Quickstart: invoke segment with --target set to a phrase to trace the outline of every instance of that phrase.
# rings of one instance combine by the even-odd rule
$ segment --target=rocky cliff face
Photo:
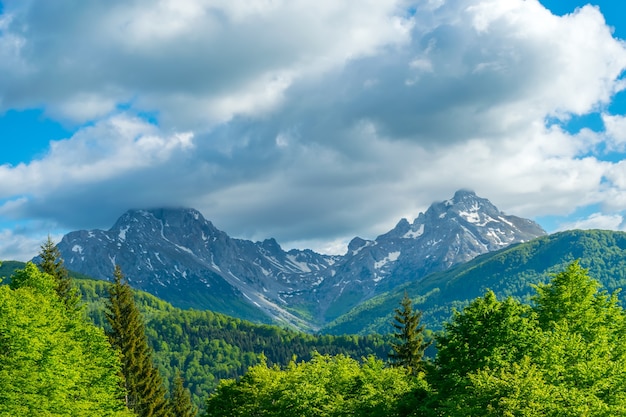
[[[418,280],[429,273],[443,270],[481,254],[518,242],[527,241],[546,233],[536,224],[529,220],[503,214],[493,204],[469,191],[458,191],[452,199],[434,204],[411,223],[403,218],[394,229],[373,240],[354,238],[343,256],[322,255],[309,250],[284,251],[274,239],[256,242],[232,238],[216,228],[197,211],[192,209],[131,210],[124,214],[110,230],[75,231],[65,236],[58,246],[68,268],[101,279],[111,279],[115,263],[119,264],[132,286],[152,293],[179,306],[210,309],[249,319],[282,321],[304,329],[313,329],[347,311],[359,303],[409,280]]]

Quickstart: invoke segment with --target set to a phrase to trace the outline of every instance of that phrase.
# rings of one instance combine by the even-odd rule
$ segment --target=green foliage
[[[435,409],[439,414],[453,416],[613,416],[626,414],[626,349],[623,342],[626,326],[624,310],[618,305],[616,296],[599,291],[599,286],[577,262],[573,262],[562,272],[555,275],[550,283],[537,286],[532,306],[526,306],[510,298],[499,302],[492,291],[473,301],[444,327],[444,334],[438,338],[439,350],[435,363],[436,367],[430,378],[438,393]]]
[[[56,291],[57,279],[29,264],[12,274],[9,286],[0,286],[0,416],[26,415],[129,416],[124,404],[125,383],[132,405],[148,405],[162,411],[134,408],[138,415],[194,416],[189,394],[195,402],[213,392],[206,402],[206,416],[607,416],[626,415],[626,317],[615,292],[602,291],[599,282],[592,279],[584,264],[616,272],[612,279],[604,272],[594,276],[615,285],[624,279],[614,268],[623,256],[621,234],[571,232],[554,240],[517,246],[474,261],[450,276],[435,274],[420,284],[424,295],[411,299],[406,294],[396,311],[396,354],[401,352],[402,341],[420,340],[415,346],[423,346],[423,340],[412,336],[425,333],[412,302],[422,306],[461,289],[471,295],[470,277],[478,287],[495,282],[496,288],[471,301],[459,298],[446,306],[458,308],[436,339],[439,351],[433,363],[426,366],[426,373],[408,373],[372,357],[357,360],[372,353],[381,356],[390,349],[389,340],[379,337],[308,335],[268,325],[258,325],[206,311],[182,311],[147,294],[132,291],[117,268],[114,283],[78,280],[80,291],[89,301],[85,311],[105,327],[121,356],[112,351],[103,332],[69,310]],[[607,252],[606,257],[586,258],[548,268],[544,243],[556,250],[559,242],[568,241],[570,254]],[[537,284],[522,291],[519,283],[537,275],[545,276]],[[497,295],[504,287],[519,292],[499,300]],[[433,307],[428,310],[431,318],[448,310]],[[387,305],[378,298],[369,304],[380,310]],[[169,404],[164,397],[164,385],[172,386]],[[511,282],[505,283],[503,271],[512,272]],[[167,378],[164,384],[154,362]],[[454,277],[444,288],[444,278]]]
[[[15,271],[19,269],[24,268],[25,263],[16,261],[2,261],[0,264],[0,284],[10,284],[11,277],[15,272]]]
[[[355,358],[373,355],[383,359],[390,350],[389,338],[379,336],[346,336],[312,335],[268,325],[260,325],[209,311],[181,310],[147,293],[133,290],[136,305],[145,321],[145,333],[155,361],[171,390],[174,385],[175,371],[179,369],[196,407],[202,408],[209,393],[215,389],[220,380],[242,376],[250,366],[260,363],[263,356],[268,364],[287,365],[295,355],[300,360],[309,360],[314,351],[330,355],[343,354]],[[109,328],[105,316],[105,304],[110,283],[96,280],[74,279],[86,303],[84,309],[96,324]]]
[[[191,397],[189,390],[184,387],[183,382],[184,382],[179,370],[177,368],[170,400],[171,406],[171,410],[174,417],[195,417],[197,413],[197,408],[192,404]]]
[[[162,378],[152,359],[152,354],[145,335],[144,324],[140,313],[135,304],[132,292],[128,284],[124,279],[120,267],[116,266],[114,274],[114,281],[109,290],[109,297],[106,316],[110,329],[107,333],[112,346],[120,351],[122,362],[122,371],[127,397],[127,406],[141,417],[166,417],[170,415],[170,408],[165,396],[165,390]]]
[[[56,282],[52,276],[42,272],[33,263],[27,263],[24,269],[16,271],[12,278],[10,287],[0,286],[0,388],[0,416],[42,416],[46,415],[73,416],[131,416],[124,404],[119,375],[120,363],[116,354],[111,350],[103,331],[80,317],[70,315],[55,290]]]
[[[424,341],[424,325],[420,325],[421,312],[417,311],[413,311],[411,300],[405,292],[400,308],[395,309],[395,322],[392,324],[395,330],[393,335],[396,340],[391,343],[393,351],[389,355],[391,362],[394,366],[398,366],[406,368],[410,373],[415,374],[424,370],[424,363],[423,359],[425,349],[431,344]]]
[[[46,273],[40,271],[31,263],[27,263],[24,268],[20,270],[16,270],[11,279],[10,288],[14,290],[21,288],[30,288],[35,292],[54,300],[58,300],[58,296],[55,296],[55,291],[56,281],[54,277]]]
[[[264,416],[306,417],[347,416],[386,416],[390,417],[404,415],[411,406],[416,391],[427,392],[427,385],[423,379],[410,376],[400,368],[387,368],[381,360],[369,357],[362,363],[342,355],[332,356],[317,354],[310,361],[297,363],[293,361],[283,370],[276,366],[269,367],[264,363],[254,366],[238,381],[232,380],[223,381],[207,401],[205,417]]]
[[[483,368],[500,369],[520,360],[526,355],[534,353],[533,349],[539,348],[540,338],[535,321],[536,317],[531,308],[509,297],[503,301],[498,301],[493,291],[488,291],[484,297],[475,299],[460,313],[456,312],[451,321],[444,324],[444,332],[436,337],[438,350],[437,355],[437,366],[442,373],[448,376],[447,382],[454,382],[467,374]]]
[[[389,345],[384,337],[310,335],[269,325],[260,325],[207,311],[183,310],[174,309],[168,312],[154,313],[147,324],[146,334],[155,352],[155,358],[167,377],[173,378],[175,367],[180,369],[197,405],[203,405],[205,397],[217,386],[220,379],[235,378],[244,374],[249,367],[260,363],[263,356],[270,366],[274,364],[285,366],[295,356],[301,360],[310,360],[313,351],[331,355],[342,353],[355,358],[373,354],[383,358],[389,350]]]
[[[78,310],[80,303],[80,297],[73,285],[72,281],[60,255],[60,252],[48,235],[47,241],[41,247],[39,255],[41,259],[39,266],[43,272],[44,272],[55,278],[55,291],[70,312],[74,312]]]

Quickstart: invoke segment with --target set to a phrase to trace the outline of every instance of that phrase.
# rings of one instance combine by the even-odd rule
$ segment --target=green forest
[[[617,290],[609,294],[578,261],[571,261],[544,283],[534,285],[527,298],[499,298],[490,289],[457,310],[436,334],[428,331],[421,320],[421,312],[408,294],[392,309],[391,333],[383,337],[308,335],[274,326],[254,324],[205,311],[181,310],[151,296],[131,290],[118,267],[111,283],[71,278],[50,241],[43,245],[40,264],[27,263],[19,270],[5,264],[0,273],[11,272],[0,289],[0,416],[353,416],[626,416],[626,313],[619,303]],[[426,349],[434,349],[435,355],[425,356]]]
[[[147,342],[153,351],[154,358],[165,379],[166,387],[173,383],[176,373],[180,372],[195,404],[202,409],[209,393],[215,389],[221,379],[241,377],[249,367],[264,362],[270,365],[286,366],[295,356],[298,360],[309,360],[314,352],[331,355],[343,354],[353,358],[359,358],[371,355],[382,358],[390,351],[390,338],[377,335],[355,336],[312,335],[271,325],[258,324],[207,311],[179,309],[145,292],[134,291],[135,301],[145,321]],[[74,281],[83,296],[85,313],[97,326],[106,327],[106,304],[109,282],[79,279]]]
[[[626,329],[625,313],[615,295],[600,290],[599,286],[577,262],[573,262],[546,284],[536,286],[529,305],[509,297],[500,301],[490,290],[455,314],[436,337],[437,353],[433,360],[417,356],[422,365],[416,373],[403,366],[399,367],[371,357],[360,363],[344,357],[317,356],[310,362],[293,363],[283,369],[262,364],[251,368],[242,379],[222,381],[207,403],[206,416],[520,416],[617,416],[626,414],[626,345],[623,340]]]

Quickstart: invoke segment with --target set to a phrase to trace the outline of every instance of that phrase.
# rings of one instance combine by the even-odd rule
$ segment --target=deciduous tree
[[[23,270],[19,270],[13,275],[10,287],[0,285],[0,416],[131,416],[124,403],[124,393],[121,386],[119,357],[111,348],[103,331],[82,318],[68,312],[56,293],[54,277],[41,271],[33,263],[27,263]]]

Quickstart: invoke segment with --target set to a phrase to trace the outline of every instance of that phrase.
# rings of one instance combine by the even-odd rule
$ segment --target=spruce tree
[[[393,366],[404,367],[412,374],[416,374],[424,369],[424,363],[423,358],[425,349],[431,344],[424,341],[424,325],[420,325],[421,315],[421,311],[413,311],[412,302],[405,291],[400,307],[395,309],[394,323],[391,324],[395,330],[393,335],[397,341],[391,343],[393,351],[389,354],[389,358]]]
[[[151,349],[148,344],[145,332],[145,326],[141,315],[135,303],[132,291],[125,279],[119,266],[115,266],[114,281],[109,289],[106,316],[110,329],[107,333],[112,346],[118,349],[121,353],[122,369],[127,395],[127,406],[140,417],[171,417],[170,407],[165,395],[166,393],[161,375],[153,362]]]
[[[177,368],[174,380],[174,385],[171,394],[171,406],[173,415],[177,417],[195,417],[198,411],[191,401],[191,396],[189,390],[184,387],[182,377],[179,370]]]
[[[59,251],[48,235],[47,241],[41,245],[39,256],[41,259],[39,266],[42,271],[54,277],[55,281],[55,291],[66,307],[68,311],[73,312],[78,311],[80,304],[80,296],[74,286],[67,270],[65,267]]]

